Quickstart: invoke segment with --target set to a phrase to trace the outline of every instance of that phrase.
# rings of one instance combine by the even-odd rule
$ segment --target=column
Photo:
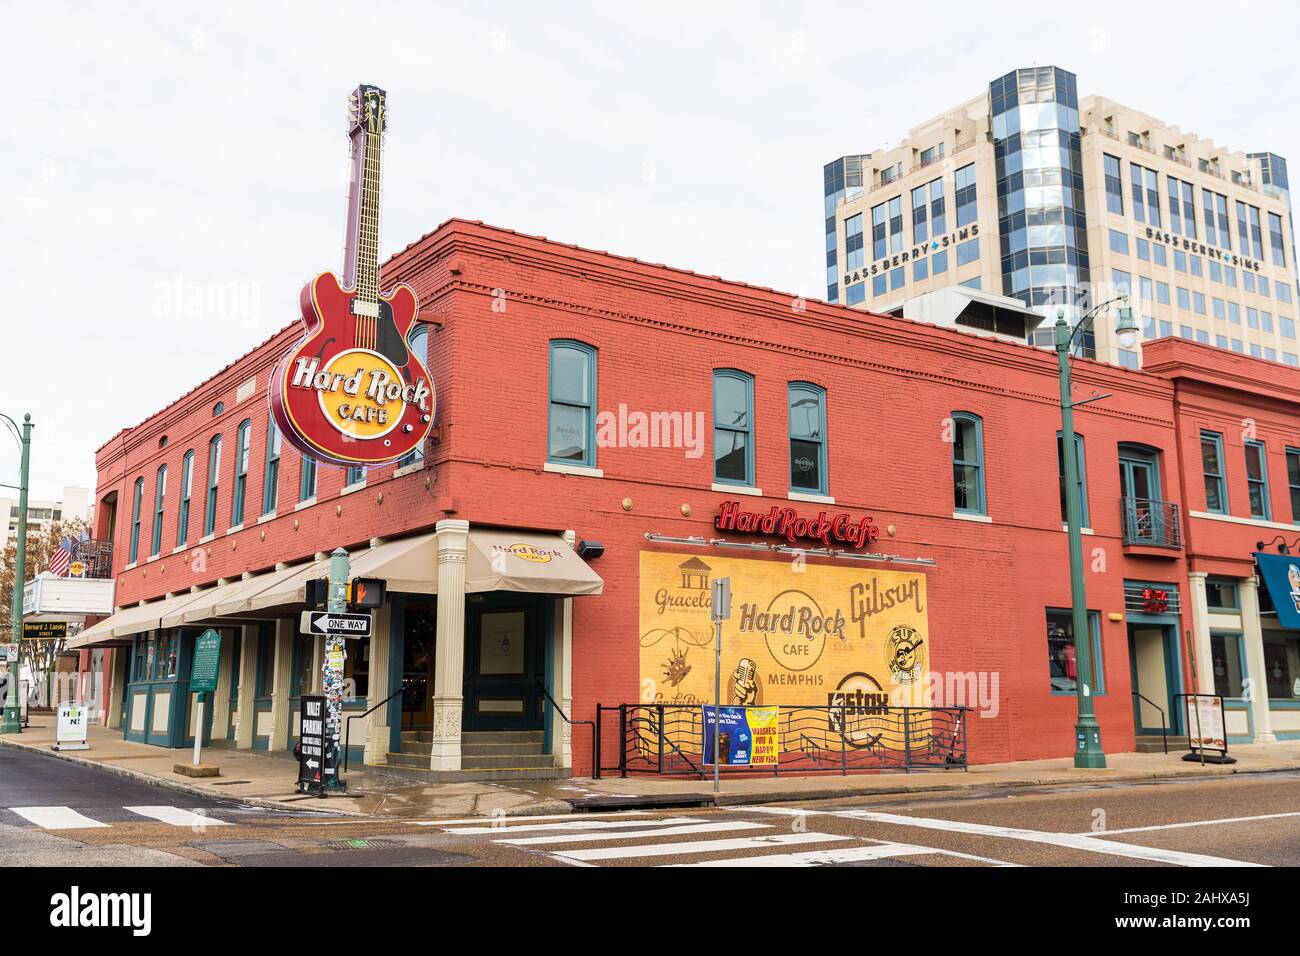
[[[435,669],[430,770],[457,771],[461,766],[461,733],[463,701],[465,626],[465,581],[469,522],[458,519],[446,519],[437,523],[437,592]]]
[[[1214,681],[1212,665],[1212,652],[1210,630],[1208,618],[1207,581],[1208,573],[1199,571],[1189,571],[1192,627],[1192,638],[1196,667],[1196,693],[1214,694]]]
[[[256,718],[254,711],[254,700],[259,638],[257,624],[241,626],[242,637],[241,645],[237,724],[235,737],[236,749],[252,749]]]
[[[375,707],[389,695],[390,625],[392,614],[392,602],[387,600],[383,606],[374,612],[370,645],[369,689],[367,701],[367,709]],[[388,707],[384,706],[374,710],[366,720],[364,762],[371,765],[384,763],[389,749]]]
[[[571,597],[556,599],[554,638],[552,653],[553,694],[565,715],[573,719],[572,682],[572,635],[573,601]],[[553,745],[554,767],[572,769],[572,738],[573,726],[558,715],[553,717]],[[569,530],[564,532],[563,539],[571,549],[575,546],[576,532]]]
[[[270,735],[268,741],[268,751],[278,751],[288,749],[292,728],[289,700],[292,690],[292,668],[294,629],[295,620],[288,618],[278,618],[274,623],[274,641],[273,678]]]
[[[1259,743],[1276,741],[1271,725],[1258,599],[1258,578],[1253,575],[1240,581],[1239,590],[1247,674],[1250,681],[1249,702],[1254,730],[1253,742]]]
[[[123,689],[128,680],[129,663],[132,650],[130,646],[113,648],[108,652],[112,659],[112,675],[107,691],[108,699],[106,703],[106,726],[112,729],[120,729],[122,725],[122,703]]]
[[[222,643],[216,690],[210,695],[209,705],[212,710],[212,741],[225,740],[230,720],[230,692],[236,678],[232,671],[233,662],[234,636],[229,629],[222,629]]]

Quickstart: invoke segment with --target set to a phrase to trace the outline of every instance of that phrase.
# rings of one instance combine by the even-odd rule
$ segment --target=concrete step
[[[1144,735],[1136,737],[1136,753],[1164,753],[1164,739],[1159,735]],[[1185,736],[1179,736],[1169,735],[1168,740],[1168,749],[1171,754],[1189,750],[1189,738]]]
[[[401,742],[401,753],[405,754],[422,755],[426,758],[424,763],[428,763],[428,757],[431,753],[432,741],[411,741],[404,738]]]
[[[428,770],[430,765],[430,758],[428,754],[399,753],[387,752],[387,764],[391,766],[422,770]]]
[[[462,747],[466,744],[491,743],[535,743],[539,745],[544,744],[544,730],[516,731],[503,731],[462,732]]]
[[[403,730],[401,733],[401,738],[404,743],[409,740],[415,742],[430,742],[432,739],[432,730]]]
[[[540,756],[543,752],[543,742],[521,742],[517,743],[507,742],[472,742],[462,739],[462,756],[490,756],[511,755]],[[404,743],[403,750],[408,749]]]
[[[415,780],[443,783],[485,781],[514,781],[566,779],[571,775],[571,770],[552,767],[526,768],[465,769],[458,771],[429,771],[427,758],[423,758],[424,762],[416,765],[410,761],[422,759],[412,755],[388,753],[389,768],[396,774]]]
[[[554,758],[550,755],[541,754],[529,755],[508,754],[487,756],[479,755],[463,755],[461,759],[462,768],[468,770],[491,769],[540,769],[552,766]]]

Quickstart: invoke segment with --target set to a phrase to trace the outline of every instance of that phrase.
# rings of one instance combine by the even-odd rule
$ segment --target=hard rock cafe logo
[[[912,684],[920,677],[923,657],[922,647],[925,641],[917,630],[907,625],[898,625],[890,631],[885,643],[886,664],[892,676],[897,683],[903,685]]]
[[[810,595],[796,589],[788,589],[775,595],[764,610],[756,603],[740,604],[739,633],[762,633],[772,658],[788,671],[804,671],[813,667],[821,657],[828,635],[845,641],[845,618],[842,610],[824,611]]]
[[[505,548],[498,545],[493,546],[494,554],[507,555],[533,563],[543,564],[550,563],[560,552],[554,549],[545,549],[522,543],[516,543]]]

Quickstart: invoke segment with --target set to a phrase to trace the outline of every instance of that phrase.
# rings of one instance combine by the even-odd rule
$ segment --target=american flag
[[[49,571],[58,576],[68,576],[71,558],[70,541],[65,538],[60,543],[59,547],[50,558],[49,565]]]

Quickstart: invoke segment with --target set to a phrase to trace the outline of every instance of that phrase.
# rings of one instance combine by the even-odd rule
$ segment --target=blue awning
[[[1254,556],[1274,606],[1277,611],[1281,626],[1288,629],[1300,629],[1300,556],[1257,553]]]

